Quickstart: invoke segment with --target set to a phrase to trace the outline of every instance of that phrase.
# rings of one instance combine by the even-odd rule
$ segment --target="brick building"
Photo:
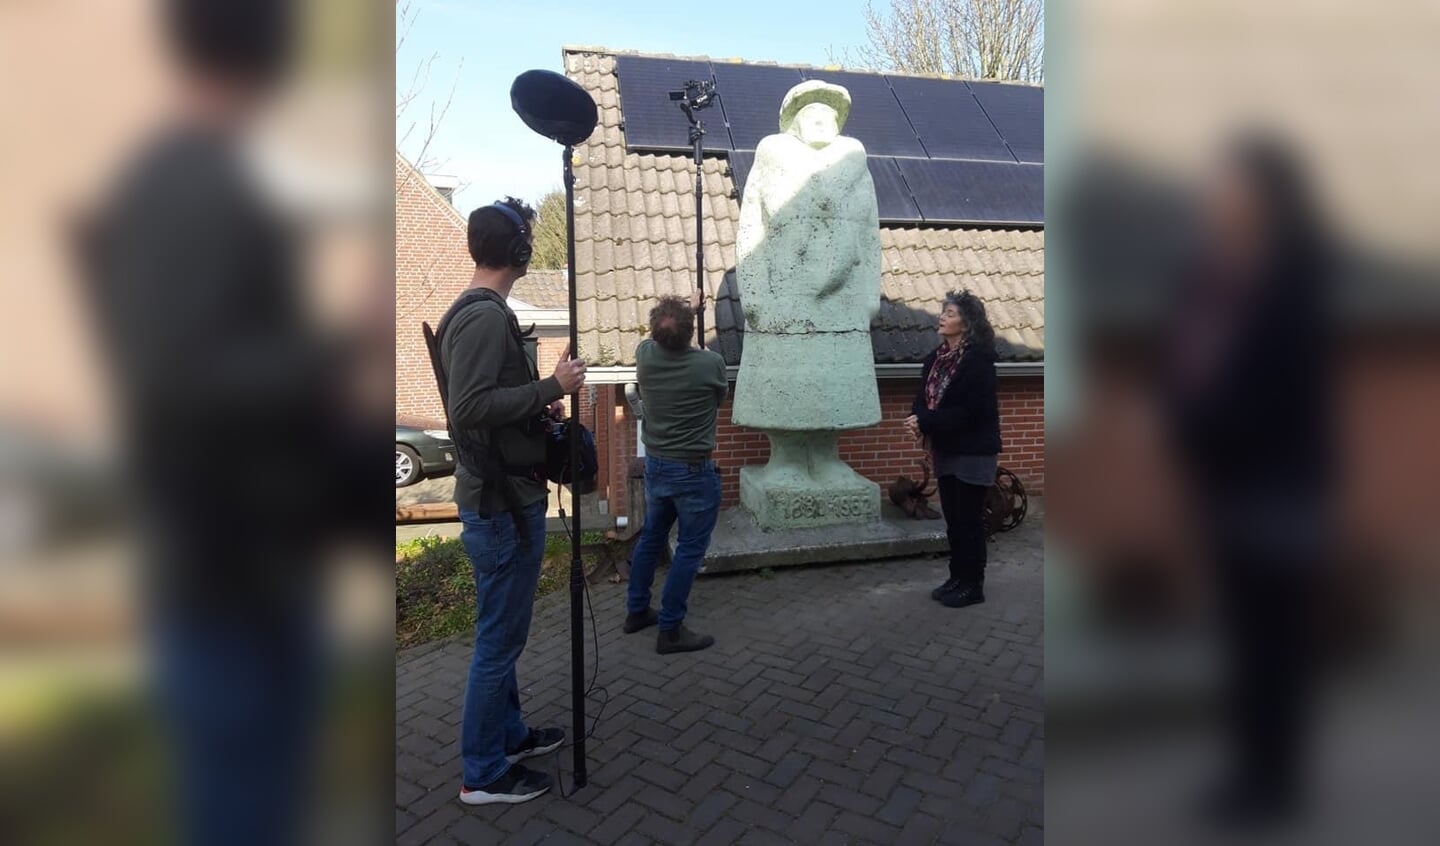
[[[396,153],[396,183],[395,302],[396,324],[395,363],[397,420],[415,420],[435,423],[445,420],[421,330],[422,321],[435,326],[448,307],[470,283],[475,266],[466,244],[467,216],[456,209],[400,153]],[[534,323],[538,361],[542,373],[550,373],[568,341],[568,288],[564,270],[534,270],[518,281],[509,300],[523,327]]]
[[[646,316],[659,295],[687,295],[695,282],[694,164],[688,150],[656,151],[634,141],[635,127],[626,128],[616,61],[625,55],[602,49],[565,48],[565,72],[591,94],[599,106],[600,125],[588,141],[576,149],[576,246],[578,321],[581,354],[592,363],[588,381],[595,411],[584,409],[582,419],[594,429],[600,447],[602,508],[613,516],[625,515],[638,488],[629,478],[638,450],[638,425],[624,398],[626,385],[635,382],[634,348],[646,335]],[[902,424],[919,383],[919,362],[935,345],[934,325],[946,290],[969,288],[984,300],[998,339],[1004,465],[1018,474],[1032,494],[1043,493],[1045,481],[1043,411],[1044,301],[1044,224],[1017,226],[887,222],[882,198],[882,312],[871,329],[884,418],[878,426],[842,436],[841,455],[860,473],[882,484],[915,470],[923,454],[904,434]],[[705,285],[710,300],[705,319],[707,346],[724,354],[734,379],[739,362],[744,328],[733,276],[743,157],[732,152],[727,158],[708,154],[704,160]],[[733,426],[728,402],[721,410],[716,459],[722,470],[725,507],[738,504],[738,468],[767,461],[769,447],[762,433]],[[808,72],[849,85],[893,79],[874,74],[843,74],[795,67],[795,82]],[[714,132],[727,131],[739,96],[733,96],[727,109],[704,113]],[[709,59],[674,60],[677,83],[688,73],[709,72]],[[951,92],[968,98],[967,83],[953,80]],[[686,124],[677,108],[674,117],[683,140]],[[769,109],[772,123],[779,97]]]

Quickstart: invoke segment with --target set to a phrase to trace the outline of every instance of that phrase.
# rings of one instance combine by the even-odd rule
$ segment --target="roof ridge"
[[[562,56],[586,54],[609,56],[629,56],[645,58],[778,67],[827,72],[840,72],[879,76],[894,76],[910,78],[973,82],[1043,89],[1044,85],[1013,80],[983,79],[956,74],[914,73],[910,72],[849,67],[842,65],[818,65],[770,60],[754,60],[737,57],[714,57],[706,55],[684,55],[628,49],[618,49],[595,45],[562,45]]]

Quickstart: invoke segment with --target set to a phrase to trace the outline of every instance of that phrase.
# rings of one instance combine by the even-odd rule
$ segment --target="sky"
[[[865,44],[864,0],[737,0],[691,3],[651,0],[613,0],[609,2],[566,0],[522,0],[509,3],[481,0],[412,0],[414,22],[396,56],[396,98],[410,90],[419,92],[397,121],[396,138],[399,151],[414,161],[423,143],[432,104],[438,109],[455,86],[451,106],[426,152],[434,172],[460,178],[454,205],[464,213],[509,194],[533,202],[562,183],[561,147],[526,128],[509,106],[509,88],[516,75],[534,68],[563,72],[561,46],[603,47],[615,50],[824,66],[831,63],[827,48],[837,53]],[[433,54],[428,79],[416,71]],[[398,12],[406,0],[397,3],[397,37],[402,27]]]

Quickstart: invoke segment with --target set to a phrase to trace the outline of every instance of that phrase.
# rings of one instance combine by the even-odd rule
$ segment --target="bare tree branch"
[[[841,51],[827,50],[830,60],[854,67],[922,74],[951,74],[969,78],[1044,83],[1043,50],[1043,0],[889,0],[887,8],[877,9],[874,0],[868,0],[863,14],[869,43]]]
[[[439,164],[428,156],[430,147],[452,104],[464,64],[463,57],[458,64],[451,86],[443,105],[439,106],[438,111],[435,103],[431,102],[429,122],[426,134],[414,160],[415,165],[418,170],[428,170]]]
[[[431,158],[430,149],[452,105],[464,65],[463,59],[457,64],[450,88],[443,103],[430,102],[427,120],[406,119],[414,105],[429,85],[434,64],[440,57],[438,53],[432,53],[416,66],[409,86],[396,97],[397,150],[411,149],[410,140],[423,125],[424,131],[414,155],[408,157],[414,167],[396,191],[404,189],[416,175],[433,171],[444,163]],[[414,0],[396,0],[397,16],[397,33],[396,50],[397,58],[419,15],[419,8]]]
[[[396,0],[397,17],[398,21],[396,29],[397,37],[395,50],[398,55],[415,22],[418,12],[413,6],[413,0]]]

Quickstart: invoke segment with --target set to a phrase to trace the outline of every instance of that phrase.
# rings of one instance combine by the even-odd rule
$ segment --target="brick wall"
[[[395,399],[397,416],[415,416],[438,422],[445,418],[435,385],[433,373],[421,331],[421,321],[427,321],[434,327],[454,299],[469,285],[474,268],[465,240],[465,222],[454,209],[425,183],[423,178],[397,156],[395,205],[396,223],[395,258],[396,333],[395,346]]]
[[[624,386],[598,385],[581,391],[581,422],[591,430],[595,438],[599,462],[597,485],[597,497],[607,501],[610,515],[629,514],[627,485],[630,462],[636,455],[635,421],[624,398]]]
[[[886,486],[899,474],[916,474],[923,454],[904,433],[903,421],[909,414],[918,380],[886,380],[879,382],[883,421],[875,427],[845,433],[840,440],[840,456],[862,475]],[[1002,437],[1006,447],[999,462],[1019,476],[1029,493],[1042,496],[1044,488],[1043,376],[1001,378],[999,389]],[[721,471],[723,489],[722,508],[739,504],[739,468],[763,463],[769,459],[769,444],[763,433],[731,424],[731,405],[729,399],[720,407],[715,458]],[[634,422],[622,400],[613,417],[613,425],[604,430],[594,426],[598,446],[610,455],[602,459],[602,473],[608,469],[612,492],[618,489],[623,498],[623,477],[629,458],[634,457]],[[626,514],[624,501],[611,496],[611,514]],[[606,386],[600,390],[623,395],[623,388]]]
[[[423,177],[396,156],[396,229],[395,252],[396,271],[395,408],[397,417],[417,417],[439,423],[445,419],[420,325],[427,321],[435,328],[449,305],[469,286],[475,269],[466,244],[466,222],[460,214],[428,186]],[[550,375],[568,342],[568,329],[543,327],[538,329],[537,361],[541,378]]]
[[[1005,448],[1000,457],[1000,464],[1018,475],[1028,494],[1043,495],[1045,480],[1044,380],[1042,376],[1000,377],[998,395],[1000,405],[1002,438]]]

